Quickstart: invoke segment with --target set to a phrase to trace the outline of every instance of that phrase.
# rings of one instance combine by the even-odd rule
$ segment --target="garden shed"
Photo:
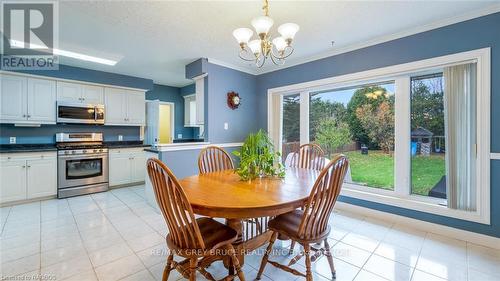
[[[418,127],[411,132],[412,146],[412,155],[414,155],[418,154],[426,156],[430,155],[431,151],[432,143],[432,139],[434,134],[430,131],[422,127]]]

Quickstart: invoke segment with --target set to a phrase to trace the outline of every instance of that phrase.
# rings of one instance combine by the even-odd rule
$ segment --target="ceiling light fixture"
[[[271,40],[269,33],[270,28],[273,26],[274,22],[269,16],[269,7],[268,0],[264,0],[264,5],[262,8],[265,15],[254,18],[251,22],[259,38],[254,40],[249,41],[253,35],[253,31],[248,28],[239,28],[233,31],[233,35],[236,39],[240,46],[239,57],[246,61],[251,61],[255,62],[256,66],[260,68],[264,65],[266,60],[270,58],[275,65],[283,65],[286,59],[295,51],[291,45],[295,35],[299,31],[299,26],[294,23],[286,23],[279,26],[277,31],[282,35]]]
[[[54,48],[53,50],[53,54],[56,55],[92,62],[102,64],[113,66],[118,62],[116,61],[97,57],[83,54],[75,52],[58,49]],[[26,43],[21,41],[15,40],[9,40],[12,47],[25,48]],[[43,46],[30,43],[29,46],[30,49],[40,49],[41,52],[47,52],[47,48]]]

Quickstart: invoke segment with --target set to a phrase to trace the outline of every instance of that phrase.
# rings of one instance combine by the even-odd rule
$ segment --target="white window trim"
[[[396,156],[395,169],[395,186],[394,191],[381,190],[352,184],[345,184],[341,194],[350,197],[423,212],[490,225],[490,156],[495,154],[490,154],[490,137],[491,57],[491,48],[484,48],[475,50],[407,63],[312,81],[268,89],[268,101],[270,101],[272,95],[301,94],[301,143],[308,141],[309,103],[309,92],[327,90],[377,81],[395,81],[397,92],[396,99],[404,99],[409,100],[410,88],[408,75],[431,69],[442,69],[443,67],[471,62],[477,62],[477,113],[477,124],[478,130],[477,137],[478,155],[477,176],[477,211],[471,212],[450,209],[439,204],[442,200],[409,194],[410,186],[409,172],[410,164],[410,153],[401,153],[401,151],[410,151],[409,145],[410,119],[407,117],[408,122],[397,122],[395,129],[396,142],[395,151]],[[396,108],[396,120],[404,120],[410,113],[409,102],[400,102]],[[269,113],[273,110],[268,102],[268,127],[270,129],[270,117]],[[302,138],[302,133],[307,134],[307,140]]]

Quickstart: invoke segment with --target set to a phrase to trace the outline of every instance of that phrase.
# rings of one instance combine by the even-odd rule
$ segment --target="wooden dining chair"
[[[325,154],[323,150],[319,145],[310,143],[311,144],[307,144],[301,145],[298,151],[294,153],[290,163],[290,167],[295,167],[308,169],[321,170],[325,167]]]
[[[226,255],[231,260],[234,267],[240,280],[245,280],[238,260],[235,254],[235,250],[231,244],[236,240],[238,235],[235,230],[210,218],[202,217],[204,218],[195,219],[191,206],[180,184],[169,168],[160,160],[151,158],[147,162],[147,169],[154,191],[156,199],[167,225],[169,232],[166,238],[166,241],[170,251],[165,268],[164,268],[162,280],[164,281],[168,280],[169,274],[174,268],[180,271],[184,277],[190,280],[196,280],[196,272],[197,270],[209,280],[215,280],[211,274],[205,270],[205,267],[199,264],[199,260],[205,257],[212,256],[217,252],[218,255]],[[177,262],[173,260],[174,254],[187,258],[182,262]],[[228,276],[226,280],[232,280],[233,276]]]
[[[202,174],[219,171],[226,170],[230,170],[234,169],[234,165],[232,160],[228,153],[223,149],[219,147],[215,146],[208,146],[201,151],[199,155],[198,160],[199,173]]]
[[[260,279],[267,263],[291,273],[295,275],[306,277],[306,281],[312,281],[311,263],[324,254],[327,258],[331,271],[333,280],[336,278],[336,274],[332,256],[327,238],[330,232],[329,218],[340,192],[346,172],[348,168],[348,161],[346,157],[342,155],[338,155],[331,161],[327,165],[321,172],[312,189],[304,210],[297,210],[284,214],[278,216],[269,222],[268,226],[272,233],[269,244],[262,260],[257,279]],[[304,250],[291,260],[287,266],[269,260],[269,254],[275,241],[279,237],[286,237],[302,245]],[[303,257],[305,255],[306,275],[290,267]],[[324,242],[323,248],[318,243]],[[310,252],[314,252],[313,256]]]

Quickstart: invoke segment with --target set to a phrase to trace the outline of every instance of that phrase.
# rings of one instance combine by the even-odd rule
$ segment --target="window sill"
[[[434,198],[429,198],[424,196],[414,195],[396,194],[394,191],[381,189],[371,188],[348,183],[345,183],[340,195],[354,198],[401,208],[408,209],[453,218],[490,225],[490,217],[486,214],[481,214],[481,211],[470,212],[459,210],[449,209],[446,205],[446,200]]]

